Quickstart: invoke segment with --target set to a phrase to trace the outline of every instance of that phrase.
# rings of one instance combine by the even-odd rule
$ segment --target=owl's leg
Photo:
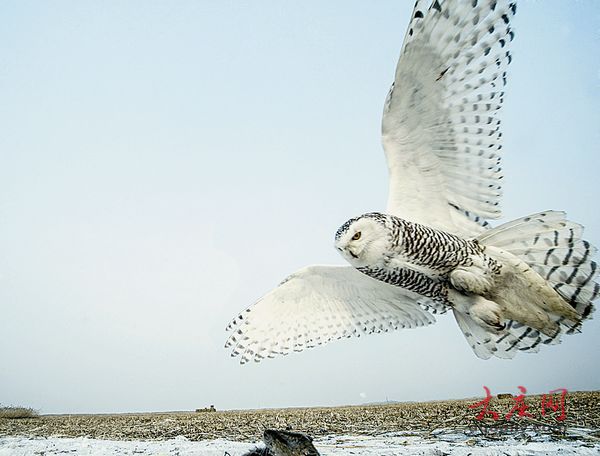
[[[463,292],[479,295],[485,295],[493,287],[494,283],[493,276],[489,266],[483,257],[477,256],[472,256],[470,265],[460,266],[450,272],[449,276],[451,285],[456,289]]]
[[[450,290],[449,297],[453,303],[456,310],[469,316],[475,322],[487,330],[497,332],[503,330],[505,326],[503,322],[505,319],[501,307],[496,302],[488,300],[480,296],[472,294],[468,295],[463,294],[455,290]]]
[[[498,331],[504,329],[503,318],[502,312],[500,307],[497,303],[488,300],[480,296],[477,296],[476,303],[470,308],[469,313],[472,318],[479,324],[491,330]]]

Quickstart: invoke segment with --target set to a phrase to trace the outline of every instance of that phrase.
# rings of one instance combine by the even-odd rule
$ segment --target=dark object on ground
[[[214,405],[209,405],[211,406],[207,408],[203,408],[195,409],[195,412],[199,413],[206,412],[215,412],[217,411]]]
[[[258,447],[244,454],[243,456],[273,456],[273,454],[265,447]],[[224,456],[231,456],[226,452]]]
[[[307,435],[302,433],[283,430],[276,430],[268,429],[264,431],[263,440],[271,453],[275,456],[319,456],[319,453],[312,443],[312,438]]]
[[[507,399],[515,397],[510,393],[501,393],[497,395],[498,400],[499,399]]]
[[[266,447],[262,448],[258,447],[244,454],[243,456],[320,456],[320,454],[316,449],[312,443],[312,438],[305,434],[297,432],[293,432],[285,430],[280,430],[268,429],[264,431],[263,438]]]

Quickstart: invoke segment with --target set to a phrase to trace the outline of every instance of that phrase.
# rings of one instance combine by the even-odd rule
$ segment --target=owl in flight
[[[590,316],[600,287],[595,281],[598,267],[592,258],[597,250],[582,238],[583,227],[566,219],[563,212],[545,211],[491,228],[485,220],[500,218],[501,187],[501,135],[498,114],[503,102],[507,66],[511,60],[509,48],[514,35],[510,25],[517,8],[513,0],[417,0],[402,48],[393,83],[384,105],[382,133],[390,180],[386,213],[369,213],[351,219],[336,231],[334,246],[351,266],[311,265],[294,273],[237,317],[226,327],[231,333],[225,345],[244,363],[299,351],[342,338],[427,325],[435,322],[433,314],[451,311],[471,348],[479,358],[513,358],[518,351],[537,352],[542,344],[559,344],[562,334],[578,332],[583,320]]]

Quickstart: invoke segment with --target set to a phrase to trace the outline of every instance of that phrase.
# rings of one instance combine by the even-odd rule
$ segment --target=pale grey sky
[[[513,391],[521,384],[534,394],[561,387],[571,390],[600,388],[600,325],[598,317],[584,325],[582,334],[565,338],[563,344],[509,361],[476,359],[450,315],[440,317],[434,326],[338,343],[256,365],[239,366],[223,347],[227,321],[297,268],[313,263],[343,263],[331,245],[336,228],[348,218],[367,211],[384,209],[388,179],[379,134],[382,108],[412,7],[412,1],[215,1],[159,1],[11,1],[0,4],[0,158],[0,403],[29,405],[46,413],[147,411],[189,409],[214,404],[219,408],[332,405],[386,400],[416,400],[480,395],[485,384],[494,392]],[[586,238],[600,246],[600,216],[597,204],[600,126],[599,34],[600,4],[596,0],[568,1],[521,1],[515,21],[516,36],[504,111],[505,220],[546,209],[567,209],[570,218],[587,226]]]

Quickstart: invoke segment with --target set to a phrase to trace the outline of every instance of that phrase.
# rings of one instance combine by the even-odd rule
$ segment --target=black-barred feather
[[[446,226],[455,232],[465,234],[475,233],[485,219],[500,217],[501,179],[501,138],[499,112],[503,103],[506,80],[506,69],[512,58],[509,47],[514,35],[510,22],[516,11],[515,2],[489,0],[475,2],[465,1],[420,1],[416,4],[401,53],[394,82],[385,103],[383,127],[384,143],[389,164],[391,185],[387,212],[427,224],[433,215],[446,211]],[[442,185],[444,189],[436,194],[428,194],[431,214],[423,211],[416,213],[413,207],[402,202],[408,186],[406,180],[414,174],[415,162],[417,170],[422,176],[421,189],[427,188],[432,166],[443,176],[430,184]],[[446,210],[437,200],[441,194],[445,197]],[[468,224],[473,218],[478,219],[473,226]],[[419,156],[419,160],[406,158]],[[409,169],[412,174],[402,174]]]
[[[503,337],[515,337],[519,342],[515,347],[522,351],[538,351],[540,344],[560,344],[562,334],[571,334],[579,332],[583,321],[590,318],[594,309],[593,302],[600,295],[600,286],[596,281],[598,274],[598,266],[592,259],[598,250],[587,241],[582,239],[583,227],[566,219],[564,212],[545,211],[515,220],[500,226],[481,235],[478,239],[482,245],[494,245],[520,258],[555,290],[576,312],[579,317],[576,321],[548,312],[549,318],[558,324],[554,334],[544,335],[525,325],[512,321],[507,324]],[[539,337],[530,345],[520,344],[524,337],[531,338],[533,333]]]

